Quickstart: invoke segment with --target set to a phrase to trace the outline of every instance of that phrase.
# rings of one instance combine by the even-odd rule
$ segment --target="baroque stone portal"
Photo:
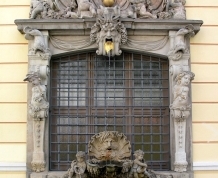
[[[171,131],[171,159],[172,167],[170,169],[180,173],[174,174],[172,170],[166,177],[178,178],[183,177],[187,178],[192,176],[187,171],[192,171],[191,140],[191,134],[186,134],[187,131],[191,133],[191,99],[190,92],[191,88],[190,83],[194,78],[194,74],[190,72],[190,45],[189,38],[195,35],[200,29],[202,21],[186,20],[185,4],[185,0],[31,0],[30,13],[30,19],[15,20],[21,33],[25,33],[25,37],[29,42],[29,50],[28,54],[29,62],[29,71],[25,80],[33,84],[29,89],[28,93],[29,99],[28,136],[28,143],[27,174],[32,174],[30,178],[57,177],[48,174],[49,167],[48,164],[48,136],[47,132],[49,123],[48,118],[48,111],[49,103],[46,98],[48,85],[49,59],[53,55],[81,50],[96,50],[98,55],[105,55],[112,56],[121,54],[122,50],[134,50],[168,56],[170,64],[170,71],[171,77],[169,81],[170,87],[170,114],[172,128]],[[107,177],[135,177],[133,178],[155,176],[152,172],[147,170],[147,166],[142,158],[143,150],[136,150],[134,153],[134,161],[130,160],[131,152],[130,143],[123,134],[115,132],[105,132],[99,133],[93,136],[89,143],[89,153],[90,159],[85,161],[85,152],[78,152],[76,156],[77,160],[73,161],[71,167],[65,175],[67,178],[72,177],[97,177],[103,175]],[[156,178],[165,177],[162,173],[155,173]]]

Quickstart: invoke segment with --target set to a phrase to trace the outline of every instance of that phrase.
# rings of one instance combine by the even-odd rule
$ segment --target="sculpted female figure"
[[[177,75],[176,79],[176,84],[173,89],[173,93],[174,97],[173,98],[173,102],[171,106],[170,107],[173,112],[173,115],[175,119],[187,119],[190,114],[191,105],[189,95],[189,85],[191,81],[192,80],[194,79],[194,75],[192,72],[186,71]]]
[[[32,91],[32,96],[31,101],[29,107],[30,108],[29,112],[33,119],[38,120],[44,119],[47,118],[48,114],[48,109],[49,105],[47,101],[46,94],[46,89],[45,85],[41,85],[40,80],[41,82],[40,76],[39,78],[38,73],[29,73],[31,74],[27,74],[27,76],[24,80],[24,81],[28,81],[32,83],[33,86]]]

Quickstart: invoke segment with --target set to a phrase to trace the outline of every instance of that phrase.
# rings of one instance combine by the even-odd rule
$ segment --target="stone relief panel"
[[[97,13],[100,9],[102,5],[108,7],[112,7],[118,6],[120,9],[120,14],[122,18],[133,18],[164,19],[186,19],[186,14],[184,6],[186,2],[183,0],[172,0],[174,1],[168,0],[32,0],[31,5],[30,18],[45,19],[55,19],[78,18],[91,18],[96,17]]]

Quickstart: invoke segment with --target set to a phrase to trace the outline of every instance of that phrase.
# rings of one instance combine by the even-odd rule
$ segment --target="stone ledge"
[[[26,163],[20,162],[16,162],[18,163],[14,162],[0,162],[0,172],[26,172]]]
[[[37,19],[19,19],[15,20],[15,24],[16,24],[19,31],[23,34],[23,28],[27,26],[40,30],[58,31],[62,30],[64,35],[64,31],[75,30],[83,30],[84,35],[87,34],[86,30],[90,31],[91,27],[93,26],[96,21],[97,20],[93,18],[91,19],[43,19],[45,20]],[[122,19],[121,17],[121,22],[124,24],[127,29],[128,30],[132,29],[133,30],[143,30],[164,31],[168,31],[172,30],[176,31],[180,29],[185,27],[186,25],[191,24],[194,26],[195,32],[196,34],[200,30],[200,26],[203,24],[203,20],[162,20],[140,19]]]

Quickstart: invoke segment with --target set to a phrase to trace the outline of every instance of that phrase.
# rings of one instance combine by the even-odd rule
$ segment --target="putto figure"
[[[174,0],[174,2],[172,3],[170,3],[170,5],[172,8],[171,10],[173,14],[173,19],[186,19],[186,11],[184,6],[186,2],[186,0]]]
[[[150,178],[151,176],[147,171],[147,164],[145,162],[143,156],[144,158],[144,152],[141,150],[137,150],[134,152],[135,160],[134,159],[133,164],[131,172],[133,174],[133,178],[144,178],[146,176]]]
[[[31,10],[30,13],[30,17],[31,19],[35,19],[37,15],[41,13],[41,11],[42,13],[44,9],[43,2],[42,4],[41,0],[32,0],[31,3],[31,7],[30,5]]]
[[[174,97],[173,98],[173,102],[170,107],[172,114],[173,117],[177,120],[182,120],[187,119],[190,114],[191,104],[189,94],[189,86],[190,82],[194,79],[194,73],[187,71],[185,71],[178,74],[175,80],[176,82],[176,84],[173,89],[173,93]]]
[[[46,97],[46,89],[45,85],[41,85],[40,80],[41,82],[41,80],[38,73],[36,72],[32,73],[29,73],[24,80],[24,81],[28,81],[32,83],[33,86],[32,91],[32,96],[31,101],[29,106],[29,110],[30,116],[32,116],[34,120],[39,120],[47,118],[48,114],[48,110],[49,104]]]
[[[157,17],[157,16],[152,14],[149,12],[147,12],[145,4],[146,0],[130,0],[130,1],[135,9],[136,13],[138,18],[147,18],[156,19]]]
[[[81,151],[79,151],[76,155],[76,160],[73,160],[71,164],[71,168],[68,169],[68,172],[61,178],[73,178],[71,177],[80,178],[86,178],[87,176],[85,172],[86,170],[85,154],[85,152]]]

